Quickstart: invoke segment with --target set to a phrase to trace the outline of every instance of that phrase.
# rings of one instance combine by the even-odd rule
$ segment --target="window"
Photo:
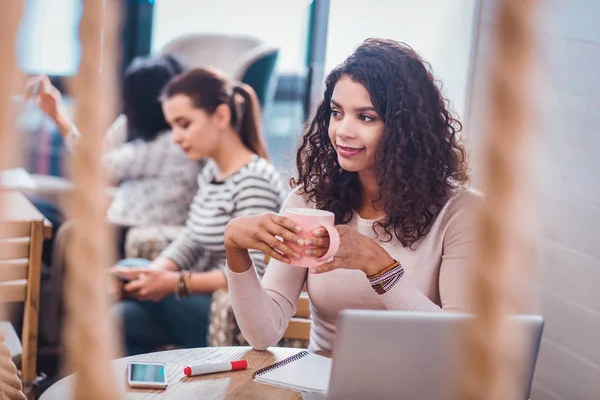
[[[303,96],[306,83],[306,54],[310,0],[257,0],[249,1],[227,0],[212,1],[204,0],[155,0],[151,52],[156,53],[171,40],[181,35],[193,33],[215,33],[252,36],[280,49],[276,71],[278,78],[274,102],[269,106],[264,123],[269,150],[273,163],[284,171],[285,177],[294,165],[294,149],[304,121]]]
[[[318,81],[311,83],[312,93],[306,93],[307,69],[306,65],[310,6],[319,3],[315,18],[323,22],[329,6],[325,60],[313,66],[317,72],[324,71],[326,75],[333,67],[341,62],[367,37],[384,37],[406,42],[431,63],[435,77],[443,83],[443,93],[452,103],[459,116],[463,116],[466,106],[474,29],[478,0],[454,0],[450,1],[428,0],[372,0],[366,3],[362,0],[258,0],[248,1],[226,0],[215,1],[201,0],[155,0],[152,47],[154,53],[178,35],[203,32],[251,35],[280,48],[278,71],[279,81],[274,101],[265,121],[266,135],[273,162],[285,171],[294,169],[294,151],[304,122],[303,96],[311,96],[311,109],[316,98],[323,95]],[[311,27],[321,35],[323,26]]]
[[[280,48],[280,54],[278,67],[279,73],[297,72],[303,68],[305,54],[309,0],[256,0],[250,1],[228,0],[155,0],[152,45],[153,52],[157,51],[168,42],[181,34],[196,33],[218,33],[250,35]]]
[[[341,62],[365,39],[371,37],[389,38],[407,43],[427,61],[431,63],[435,78],[442,82],[444,95],[452,101],[455,110],[462,118],[466,105],[472,45],[474,34],[474,24],[477,0],[454,0],[450,1],[428,0],[369,0],[368,5],[362,0],[331,0],[330,7],[325,72],[328,72]]]
[[[30,74],[41,74],[67,76],[75,74],[77,71],[80,55],[78,36],[78,25],[82,9],[80,0],[26,0],[17,40],[17,56],[19,65],[24,72]]]

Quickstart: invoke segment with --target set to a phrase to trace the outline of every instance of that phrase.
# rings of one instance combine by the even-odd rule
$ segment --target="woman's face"
[[[329,137],[337,153],[340,166],[346,171],[357,172],[372,172],[375,164],[375,155],[382,137],[384,126],[384,122],[375,110],[367,90],[363,85],[355,82],[349,77],[345,75],[340,78],[334,88],[330,102],[331,112],[329,127]]]
[[[176,95],[163,101],[162,106],[163,112],[167,121],[170,125],[172,129],[173,140],[180,146],[190,159],[194,160],[198,160],[211,157],[219,147],[221,134],[219,135],[220,122],[214,115],[210,115],[202,109],[194,107],[192,101],[188,96],[182,95]]]

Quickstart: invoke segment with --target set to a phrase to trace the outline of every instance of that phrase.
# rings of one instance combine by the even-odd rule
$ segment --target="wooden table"
[[[14,190],[4,190],[2,195],[5,196],[3,200],[5,205],[6,219],[10,221],[36,221],[43,220],[44,224],[43,235],[44,239],[50,239],[52,236],[52,225],[26,197],[21,192]]]
[[[291,400],[303,399],[299,393],[254,382],[252,378],[252,373],[257,370],[296,354],[303,350],[294,348],[273,347],[266,351],[256,351],[248,347],[208,347],[206,348],[172,350],[123,358],[114,361],[114,368],[118,384],[125,394],[122,399],[148,400],[153,399],[176,399],[181,400],[192,399],[215,400],[231,399],[266,400],[272,399]],[[167,367],[168,386],[166,390],[142,390],[128,388],[126,384],[126,369],[128,361],[164,362]],[[183,372],[184,367],[193,363],[234,361],[232,360],[244,359],[248,361],[248,369],[243,371],[237,371],[193,377],[186,377]],[[57,382],[44,392],[39,400],[64,400],[71,399],[71,387],[73,379],[72,375]]]

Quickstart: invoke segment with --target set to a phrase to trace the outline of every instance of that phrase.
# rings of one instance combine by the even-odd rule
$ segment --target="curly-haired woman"
[[[334,212],[341,245],[333,261],[308,269],[294,266],[294,260],[302,255],[277,238],[297,243],[306,256],[324,256],[330,243],[326,229],[318,228],[310,239],[302,240],[298,235],[300,228],[292,220],[274,213],[239,218],[230,222],[225,235],[228,265],[227,274],[232,305],[243,335],[254,348],[263,349],[278,342],[295,312],[295,305],[303,286],[307,284],[313,320],[310,346],[312,350],[332,350],[337,316],[341,309],[381,309],[416,311],[463,310],[468,309],[467,284],[469,280],[468,259],[474,232],[471,218],[474,208],[483,205],[482,198],[467,188],[469,177],[465,150],[458,134],[462,126],[453,116],[428,66],[417,53],[405,44],[390,40],[368,39],[346,60],[328,75],[323,100],[305,133],[297,155],[298,178],[292,180],[293,191],[282,208],[304,207]],[[258,249],[271,256],[272,260],[261,283],[248,254],[248,249]]]

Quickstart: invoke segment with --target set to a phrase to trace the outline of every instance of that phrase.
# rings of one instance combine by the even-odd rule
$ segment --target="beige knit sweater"
[[[475,208],[484,205],[482,196],[468,189],[460,189],[448,201],[436,218],[428,234],[419,240],[413,250],[405,247],[395,239],[390,242],[379,243],[393,258],[401,262],[405,269],[405,274],[387,294],[379,295],[374,291],[364,273],[358,270],[340,269],[321,274],[309,274],[305,268],[288,265],[272,259],[261,282],[253,267],[242,273],[234,273],[227,267],[227,276],[232,306],[238,323],[245,338],[255,349],[264,349],[279,342],[294,312],[303,284],[307,283],[312,319],[310,342],[310,350],[332,350],[335,337],[337,316],[342,309],[405,310],[434,312],[439,311],[467,311],[469,302],[467,294],[472,274],[469,270],[471,250],[475,233],[473,219]],[[348,225],[367,237],[374,239],[373,225],[375,221],[363,219],[355,213]],[[292,192],[283,207],[315,207],[298,194]]]

